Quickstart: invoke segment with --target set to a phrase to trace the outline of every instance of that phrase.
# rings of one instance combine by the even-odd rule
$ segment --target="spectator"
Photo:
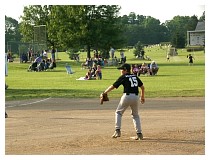
[[[91,69],[91,77],[93,78],[97,77],[96,76],[97,65],[95,64],[93,64],[93,67]]]
[[[132,66],[132,73],[136,75],[137,76],[139,76],[139,71],[140,69],[138,65],[136,64]]]
[[[114,55],[115,51],[114,48],[110,47],[110,52],[112,60],[115,56]]]
[[[101,66],[99,65],[97,65],[97,69],[95,75],[96,73],[96,78],[97,76],[100,81],[102,79],[102,75]]]
[[[53,45],[51,52],[51,57],[54,62],[55,62],[55,53],[56,51]]]
[[[121,50],[120,53],[120,58],[121,56],[119,64],[124,64],[126,61],[126,56],[124,54],[124,50]]]
[[[45,67],[45,60],[43,60],[38,64],[37,69],[37,71],[44,71]]]
[[[50,69],[49,68],[50,64],[50,60],[48,58],[46,61],[45,59],[45,63],[44,70]]]
[[[142,64],[139,71],[139,75],[142,74],[148,74],[148,76],[150,72],[149,71],[148,65],[144,62],[143,64],[142,62]]]
[[[48,58],[47,54],[47,50],[44,50],[43,54],[43,58],[46,59]]]
[[[49,66],[49,69],[53,69],[56,68],[56,63],[53,61],[52,60]]]
[[[42,56],[37,57],[34,61],[35,63],[36,61],[39,65],[40,62],[42,62]]]
[[[37,71],[37,64],[38,66],[37,62],[33,61],[30,66],[29,65],[28,71]]]
[[[31,47],[28,52],[28,58],[31,63],[32,61],[32,53],[33,55]]]
[[[28,59],[27,55],[24,53],[22,53],[21,58],[21,63],[25,62],[26,64],[28,60]]]
[[[90,80],[91,78],[91,69],[88,69],[88,71],[85,76],[86,81],[87,80]]]
[[[152,61],[150,65],[150,69],[149,67],[150,71],[150,75],[156,75],[159,69],[159,68],[155,61]]]
[[[7,60],[9,62],[13,62],[13,59],[12,54],[8,49]]]

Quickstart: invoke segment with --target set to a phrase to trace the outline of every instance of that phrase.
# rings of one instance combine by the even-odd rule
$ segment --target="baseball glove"
[[[109,101],[109,99],[107,93],[101,93],[100,96],[100,104],[103,104],[104,101]]]

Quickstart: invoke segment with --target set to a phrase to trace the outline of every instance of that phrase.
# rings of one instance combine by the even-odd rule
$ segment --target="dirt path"
[[[6,102],[6,109],[9,116],[6,121],[5,155],[52,155],[56,154],[69,155],[205,155],[205,101],[204,97],[186,97],[182,98],[153,98],[147,99],[146,103],[140,106],[140,114],[142,122],[143,133],[145,138],[141,141],[136,141],[129,138],[135,135],[132,121],[129,108],[123,116],[122,125],[122,137],[115,139],[110,138],[114,131],[114,113],[119,99],[112,99],[103,105],[99,105],[99,99],[63,99],[57,98],[39,99],[28,101],[12,101]]]

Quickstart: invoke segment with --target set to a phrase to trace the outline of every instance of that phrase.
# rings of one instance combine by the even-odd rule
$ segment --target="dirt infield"
[[[6,130],[5,141],[6,144],[5,149],[6,155],[53,155],[57,154],[62,155],[205,155],[205,101],[204,97],[189,97],[179,98],[175,98],[147,98],[145,104],[140,106],[140,111],[144,140],[138,141],[133,140],[129,137],[135,136],[135,134],[129,108],[124,114],[122,121],[122,136],[116,139],[110,138],[114,131],[114,112],[120,99],[112,99],[102,105],[99,104],[99,99],[63,99],[59,98],[37,99],[29,101],[10,101],[6,102],[6,110],[9,116],[5,121]]]

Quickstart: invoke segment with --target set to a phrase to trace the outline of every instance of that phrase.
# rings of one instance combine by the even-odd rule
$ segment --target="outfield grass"
[[[87,69],[81,69],[81,62],[84,62],[87,53],[80,53],[80,63],[74,61],[69,59],[67,53],[61,52],[57,54],[59,59],[57,62],[57,67],[54,71],[36,72],[26,72],[29,64],[21,63],[18,61],[8,64],[9,74],[6,78],[6,82],[9,86],[9,88],[6,92],[6,100],[25,99],[33,98],[54,97],[79,98],[80,97],[91,98],[96,97],[110,85],[120,76],[120,72],[116,68],[116,66],[110,66],[102,69],[103,78],[100,80],[78,81],[77,78],[85,76]],[[197,96],[204,96],[205,92],[205,55],[203,51],[195,52],[191,53],[195,58],[194,66],[188,66],[188,60],[186,56],[190,53],[184,50],[178,50],[179,55],[170,58],[170,62],[166,62],[166,49],[157,47],[153,48],[145,49],[146,55],[150,56],[151,59],[156,61],[160,68],[157,76],[142,76],[140,77],[144,84],[146,91],[145,90],[146,97],[174,97]],[[132,50],[127,50],[125,54],[127,58],[127,63],[133,64],[145,62],[148,63],[151,61],[140,60],[135,58]],[[108,95],[113,98],[121,96],[123,88],[122,86],[112,92]],[[70,75],[66,75],[65,64],[69,63],[75,73]],[[119,51],[115,56],[120,57]]]

